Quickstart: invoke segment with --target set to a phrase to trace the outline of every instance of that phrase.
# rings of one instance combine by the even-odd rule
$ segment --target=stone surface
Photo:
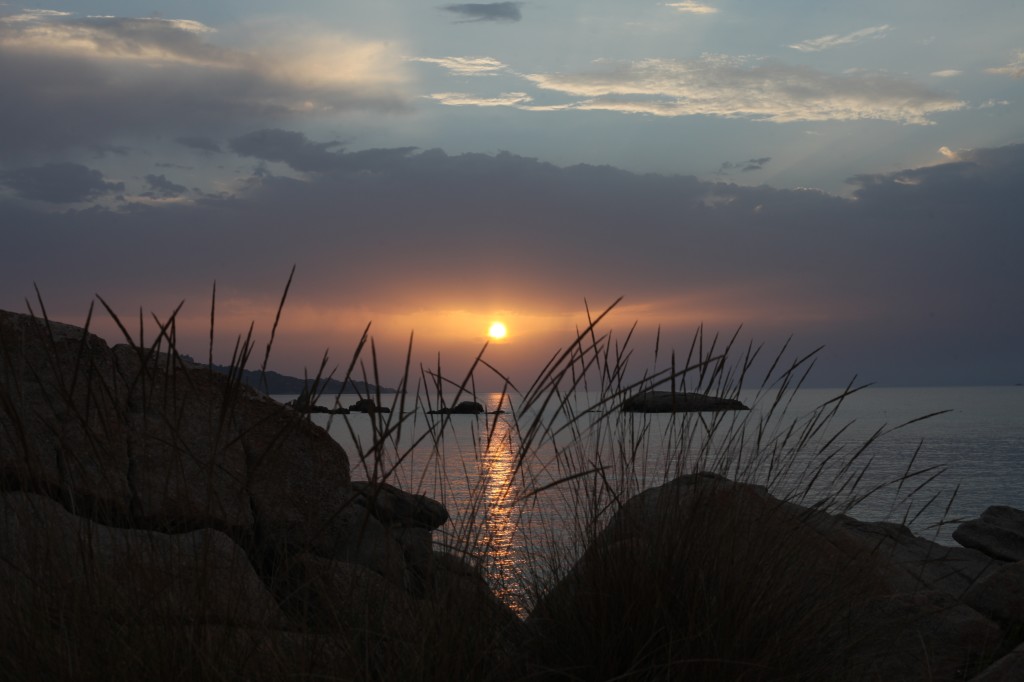
[[[971,682],[1019,682],[1024,679],[1024,642],[1009,653],[1001,658],[976,676],[971,678]]]
[[[963,597],[963,602],[983,614],[1010,627],[1017,627],[1024,637],[1024,561],[1000,566],[970,587]]]
[[[493,678],[495,637],[506,652],[509,614],[483,582],[449,575],[444,560],[436,576],[431,531],[448,520],[448,511],[436,501],[383,484],[350,484],[347,454],[321,427],[226,375],[196,365],[160,348],[113,347],[80,329],[0,311],[0,580],[4,598],[0,608],[0,668],[17,678],[138,679],[157,677],[228,679],[283,679],[301,673],[322,677],[359,678],[366,669],[385,679],[415,679],[441,658],[454,679]]]
[[[1004,506],[991,506],[984,511],[979,519],[963,523],[953,533],[953,538],[963,546],[976,549],[995,558],[1008,561],[1024,561],[1024,511]]]
[[[832,650],[840,652],[844,673],[856,679],[873,680],[961,680],[977,660],[991,654],[998,646],[1002,633],[997,625],[944,592],[900,593],[873,598],[856,605],[834,623],[820,639],[832,645]]]
[[[386,483],[352,482],[351,486],[356,492],[361,502],[378,518],[384,523],[433,529],[437,528],[448,520],[449,516],[447,509],[440,503],[424,495],[408,493]]]
[[[736,399],[712,397],[703,394],[666,391],[649,391],[627,398],[622,405],[622,410],[628,412],[664,413],[669,412],[691,412],[737,410],[745,410],[750,409]]]
[[[207,529],[178,534],[107,527],[73,515],[49,497],[23,492],[0,494],[0,581],[9,600],[5,607],[13,612],[12,601],[26,600],[37,608],[64,608],[70,610],[99,610],[115,616],[133,616],[142,620],[228,623],[262,626],[283,624],[284,618],[277,604],[254,571],[245,553],[223,533]]]
[[[75,507],[122,516],[130,511],[132,494],[128,479],[129,469],[128,437],[120,415],[125,402],[113,379],[113,355],[104,340],[69,325],[49,322],[0,310],[0,476],[17,486],[66,495]]]
[[[121,524],[174,530],[209,527],[254,537],[271,544],[309,545],[324,548],[333,545],[338,528],[331,524],[348,499],[349,467],[346,452],[322,429],[227,376],[182,361],[178,356],[121,345],[111,349],[99,338],[68,325],[46,324],[28,316],[0,311],[0,388],[2,392],[0,419],[0,461],[5,477],[23,488],[39,490],[94,518],[100,511],[115,515]]]
[[[894,524],[865,524],[775,499],[763,487],[734,483],[714,474],[684,476],[627,500],[565,578],[542,599],[529,621],[542,645],[542,658],[550,666],[594,666],[584,675],[613,677],[634,666],[668,666],[672,675],[698,674],[730,679],[743,673],[743,661],[772,667],[776,676],[817,674],[821,679],[918,680],[925,669],[935,674],[928,679],[954,679],[1000,646],[1002,633],[996,624],[957,600],[969,585],[995,570],[993,560],[969,549],[941,548]],[[559,644],[562,630],[573,638],[596,639],[586,650],[603,652],[600,661],[586,662],[564,658],[574,645]],[[613,647],[596,642],[611,625],[624,635]],[[688,664],[683,659],[698,659],[717,648],[720,661]],[[659,657],[660,646],[681,658],[678,665]]]

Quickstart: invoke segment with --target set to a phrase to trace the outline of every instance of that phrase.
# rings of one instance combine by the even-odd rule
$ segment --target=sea
[[[353,480],[382,480],[445,503],[452,519],[435,533],[435,545],[479,561],[496,590],[509,602],[528,598],[515,593],[538,576],[525,574],[564,567],[621,502],[637,492],[683,474],[706,470],[767,486],[774,495],[868,521],[891,521],[907,525],[914,533],[943,544],[955,544],[952,534],[959,523],[979,516],[990,505],[1004,505],[1024,509],[1024,387],[870,387],[852,391],[806,387],[784,391],[742,390],[736,396],[752,409],[748,411],[690,414],[630,414],[618,410],[618,401],[595,393],[548,393],[542,401],[497,392],[415,397],[383,393],[378,400],[392,410],[387,414],[312,415],[347,451]],[[487,415],[430,415],[429,410],[464,400],[480,402]],[[318,404],[349,406],[358,396],[322,396]],[[273,396],[282,403],[296,396]]]

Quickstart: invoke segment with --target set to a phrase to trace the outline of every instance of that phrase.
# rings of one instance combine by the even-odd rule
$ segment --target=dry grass
[[[784,512],[741,494],[726,503],[730,515],[666,514],[664,524],[605,541],[592,551],[584,571],[571,569],[627,500],[651,485],[701,470],[764,486],[779,498],[840,512],[877,489],[862,489],[872,443],[852,451],[838,448],[837,408],[857,387],[852,385],[810,414],[790,415],[786,408],[813,366],[814,353],[790,360],[788,347],[766,359],[761,348],[696,332],[684,357],[655,346],[653,369],[637,375],[632,366],[631,331],[621,342],[601,330],[607,310],[593,317],[564,350],[559,350],[534,382],[521,391],[481,355],[453,380],[440,367],[413,369],[411,341],[397,394],[368,396],[391,411],[340,419],[356,440],[355,418],[372,420],[372,438],[349,455],[354,478],[393,482],[414,457],[442,483],[457,470],[447,451],[456,415],[425,416],[444,394],[472,400],[480,373],[504,378],[506,416],[478,418],[479,450],[505,449],[511,461],[499,507],[513,511],[518,561],[511,566],[494,550],[494,503],[478,480],[453,526],[437,538],[453,564],[425,586],[421,596],[399,593],[370,571],[342,572],[263,553],[257,539],[222,528],[240,549],[237,556],[214,551],[209,540],[189,555],[189,575],[167,575],[182,565],[181,549],[168,549],[130,576],[116,577],[117,547],[96,561],[94,530],[53,527],[27,544],[25,551],[63,550],[49,560],[63,567],[51,576],[14,575],[0,563],[4,587],[0,673],[4,679],[309,679],[406,680],[818,679],[837,662],[815,647],[837,612],[877,589],[872,577],[795,526]],[[105,461],[93,414],[112,405],[111,391],[82,342],[70,363],[39,302],[42,324],[51,342],[38,356],[66,379],[47,402],[84,447],[60,451],[59,472]],[[754,411],[680,414],[662,420],[620,411],[622,400],[642,390],[671,388],[733,398],[752,380],[758,387]],[[19,377],[10,371],[4,378],[2,446],[26,463],[47,450],[52,439],[18,408]],[[174,317],[157,321],[157,336],[146,342],[108,309],[142,366],[154,369],[186,382],[176,343]],[[243,391],[238,372],[224,378],[223,402],[207,417],[215,459],[234,446],[229,429],[235,402]],[[379,359],[368,329],[339,379],[380,385]],[[73,509],[59,477],[43,484],[29,468],[7,468],[4,489],[39,493]],[[224,561],[238,561],[273,594],[276,604],[254,611],[246,592],[223,580]],[[491,587],[522,615],[535,612],[526,625],[487,597],[478,577],[457,568],[464,561],[491,577]],[[129,508],[84,515],[144,534]],[[160,415],[172,432],[186,430],[166,409],[168,395],[149,395],[153,403],[138,407]],[[252,330],[236,342],[232,367],[245,368],[254,350]],[[168,594],[185,604],[216,605],[218,612],[192,613],[166,606]],[[312,382],[315,400],[326,377],[326,356]],[[920,475],[909,467],[894,489]],[[210,361],[212,365],[214,306],[211,310]],[[274,335],[260,364],[266,370]],[[152,381],[144,370],[136,381]]]

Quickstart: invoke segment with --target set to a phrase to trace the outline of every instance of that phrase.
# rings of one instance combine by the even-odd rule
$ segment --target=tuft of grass
[[[293,679],[418,680],[841,679],[844,650],[826,637],[835,616],[866,596],[881,593],[880,581],[853,556],[795,523],[793,503],[841,513],[886,489],[909,500],[926,493],[939,471],[908,469],[893,481],[869,478],[872,442],[887,435],[884,427],[852,449],[845,441],[840,407],[863,386],[853,383],[808,414],[791,414],[793,401],[813,367],[817,351],[793,358],[788,344],[771,356],[762,346],[695,330],[683,354],[665,348],[659,331],[650,368],[637,370],[632,328],[621,340],[603,326],[612,306],[587,314],[587,323],[522,391],[481,353],[454,377],[440,367],[412,367],[412,336],[395,394],[358,395],[386,408],[365,415],[299,416],[278,421],[263,447],[274,448],[307,419],[347,438],[352,477],[430,494],[449,507],[453,520],[434,535],[434,552],[421,584],[405,592],[367,568],[280,553],[220,519],[219,511],[163,528],[144,522],[133,506],[119,505],[117,482],[94,500],[73,494],[76,476],[102,476],[126,419],[122,390],[133,396],[131,419],[158,420],[166,441],[126,445],[125,467],[146,447],[169,458],[169,468],[205,467],[210,486],[247,435],[234,429],[239,401],[249,395],[240,378],[255,349],[253,327],[237,339],[219,399],[209,414],[193,415],[183,403],[193,371],[178,354],[174,309],[147,342],[141,313],[136,336],[102,298],[100,303],[121,332],[134,372],[102,365],[85,337],[73,338],[49,319],[38,297],[40,345],[32,367],[1,366],[3,490],[57,502],[69,525],[52,525],[22,549],[27,552],[64,552],[66,572],[47,576],[14,575],[0,562],[8,599],[0,623],[3,646],[0,669],[5,679]],[[627,531],[608,527],[640,492],[699,471],[765,487],[780,503],[746,489],[711,483],[696,495],[700,504],[671,503],[658,522]],[[111,580],[119,554],[93,552],[108,526],[180,541],[182,533],[204,538],[187,553],[176,545],[148,559],[127,557],[141,568],[129,579]],[[621,411],[627,397],[658,388],[751,401],[751,411],[649,415]],[[343,395],[323,395],[327,378],[381,386],[381,363],[368,325],[341,373],[323,355],[306,398],[339,407]],[[428,412],[477,396],[482,376],[502,382],[497,414],[474,417]],[[26,415],[17,402],[44,375],[59,378],[46,397],[49,415]],[[265,585],[270,602],[254,612],[250,594],[223,576],[226,566]],[[217,612],[166,609],[167,595],[180,595],[180,604],[216,606]],[[287,285],[259,369],[266,371],[288,289]],[[203,420],[203,453],[187,439]],[[209,364],[213,362],[215,295],[211,310]],[[5,510],[8,533],[19,520]]]

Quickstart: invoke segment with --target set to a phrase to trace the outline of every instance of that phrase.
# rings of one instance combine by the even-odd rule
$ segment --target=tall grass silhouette
[[[884,426],[853,449],[845,441],[840,407],[862,387],[852,383],[809,413],[791,414],[792,401],[812,371],[817,351],[795,355],[787,344],[773,354],[760,346],[696,330],[683,354],[663,347],[660,332],[649,369],[638,369],[632,329],[621,339],[604,327],[618,301],[588,318],[529,385],[520,387],[487,359],[486,344],[466,368],[414,367],[411,337],[394,394],[358,395],[386,408],[363,414],[299,417],[348,434],[352,478],[432,494],[449,506],[453,520],[434,533],[435,563],[448,567],[420,596],[382,588],[367,602],[351,589],[313,619],[302,598],[314,578],[261,552],[256,541],[199,519],[168,532],[191,534],[186,557],[178,545],[149,561],[149,571],[116,581],[110,565],[73,556],[75,547],[105,542],[94,529],[71,541],[57,528],[20,551],[70,548],[53,559],[75,562],[74,588],[39,594],[54,583],[33,575],[11,577],[2,630],[6,640],[0,665],[6,679],[355,679],[359,680],[694,679],[819,679],[824,663],[816,644],[840,608],[875,588],[869,576],[824,576],[822,567],[800,563],[804,536],[780,524],[754,535],[742,504],[731,519],[693,517],[684,529],[667,522],[652,532],[660,546],[611,545],[569,601],[557,590],[623,505],[644,490],[699,471],[762,486],[779,500],[840,514],[884,490],[900,499],[905,521],[942,498],[927,492],[939,470],[916,470],[912,456],[903,475],[883,482],[869,476],[872,443],[892,429]],[[61,451],[57,477],[49,479],[31,466],[7,466],[3,481],[8,493],[38,493],[69,511],[116,528],[143,531],[131,509],[117,509],[67,494],[60,477],[77,469],[97,470],[105,460],[92,411],[109,409],[116,387],[105,381],[84,337],[69,356],[67,334],[50,321],[40,296],[36,306],[44,345],[32,357],[60,380],[44,400],[82,447]],[[131,381],[161,387],[136,409],[163,421],[173,443],[163,451],[186,458],[187,412],[174,402],[174,385],[190,379],[177,345],[176,308],[166,319],[152,318],[157,333],[147,340],[141,315],[136,332],[100,298],[139,369]],[[56,436],[18,407],[24,373],[43,369],[3,368],[3,445],[13,461],[32,463]],[[217,409],[207,416],[211,466],[241,438],[231,430],[233,411],[246,390],[240,376],[254,358],[253,327],[236,340]],[[345,395],[323,393],[329,377],[381,387],[383,363],[367,326],[344,367],[330,371],[326,354],[309,378],[307,401],[340,408]],[[627,398],[656,389],[749,400],[751,410],[648,415],[622,411]],[[223,625],[162,616],[158,602],[176,589],[207,596]],[[248,563],[277,601],[256,607],[222,578],[231,565]],[[496,406],[501,413],[476,416],[428,413],[478,396],[484,376],[503,385]],[[483,473],[449,450],[468,421]],[[195,568],[188,584],[166,580],[166,557]],[[286,286],[259,368],[266,371],[287,293]],[[213,294],[208,365],[212,368],[217,295]],[[813,602],[793,600],[810,583],[822,588]],[[226,531],[241,549],[234,552],[208,530]],[[272,448],[295,425],[286,421],[267,443]],[[369,441],[357,420],[371,420]],[[490,603],[485,587],[501,598]]]

